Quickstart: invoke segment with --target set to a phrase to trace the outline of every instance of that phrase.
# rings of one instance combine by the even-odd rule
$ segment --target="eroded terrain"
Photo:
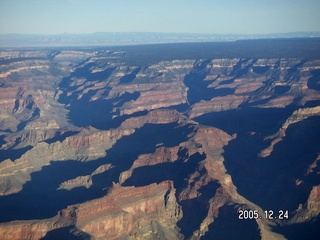
[[[319,235],[320,191],[319,165],[320,155],[320,69],[319,40],[313,40],[309,50],[301,40],[293,40],[287,45],[277,45],[275,54],[254,49],[262,43],[249,42],[240,44],[242,48],[231,47],[227,54],[211,52],[207,45],[193,45],[195,50],[188,52],[189,45],[178,45],[187,53],[172,52],[170,56],[157,58],[152,46],[146,46],[149,52],[142,53],[143,46],[119,48],[101,48],[4,50],[0,52],[0,222],[0,235],[4,239],[232,239],[312,239]],[[239,219],[238,209],[259,210],[258,219]],[[288,211],[288,219],[266,219],[264,210],[273,210],[276,217],[279,210]],[[167,53],[173,50],[169,44],[163,51]],[[242,50],[251,46],[247,57]]]

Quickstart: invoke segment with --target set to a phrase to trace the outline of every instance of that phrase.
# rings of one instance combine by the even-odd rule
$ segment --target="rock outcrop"
[[[79,229],[85,232],[96,239],[118,239],[124,237],[129,237],[137,239],[153,239],[157,238],[164,239],[178,239],[181,237],[176,226],[177,221],[182,217],[181,209],[177,203],[175,195],[175,190],[173,182],[168,181],[139,188],[133,187],[122,187],[116,184],[112,187],[107,196],[78,205],[70,206],[66,209],[60,211],[56,217],[49,219],[37,221],[30,221],[16,222],[13,224],[0,224],[0,232],[3,239],[8,239],[12,240],[19,239],[40,239],[53,230],[75,225]]]
[[[58,141],[50,144],[43,142],[39,143],[34,147],[23,155],[18,159],[14,161],[8,159],[0,163],[1,191],[1,195],[5,195],[15,193],[21,190],[24,183],[31,179],[30,174],[34,172],[40,171],[42,167],[50,165],[50,161],[62,161],[72,159],[76,161],[87,161],[92,160],[106,156],[106,150],[112,147],[115,142],[123,136],[132,134],[135,131],[126,129],[122,130],[99,131],[91,127],[83,130],[79,133],[73,136],[68,137],[62,142]]]
[[[283,139],[286,135],[286,131],[290,125],[294,124],[295,123],[300,122],[310,117],[316,116],[320,116],[320,106],[315,106],[317,107],[307,108],[299,108],[298,110],[294,111],[292,115],[284,122],[282,126],[277,133],[272,136],[266,138],[267,140],[269,139],[273,139],[269,147],[261,151],[260,154],[261,157],[266,157],[270,155],[273,150],[275,145],[281,141],[283,140]]]
[[[211,239],[225,221],[232,230],[237,231],[247,228],[263,239],[286,239],[287,233],[282,230],[293,224],[308,224],[319,219],[319,139],[315,137],[319,130],[316,122],[320,114],[319,76],[320,62],[317,57],[312,58],[281,57],[241,57],[237,54],[215,55],[211,58],[202,58],[208,54],[188,57],[189,53],[177,54],[173,52],[171,57],[161,55],[154,59],[151,53],[146,53],[145,59],[130,59],[133,49],[120,47],[116,48],[33,50],[9,50],[0,52],[0,235],[3,239]],[[302,123],[309,126],[303,136],[311,147],[304,145],[310,152],[299,151],[300,156],[306,160],[287,161],[286,157],[296,159],[283,144],[291,144],[301,132],[294,127]],[[276,209],[278,204],[273,198],[278,192],[286,204],[291,207],[290,219],[269,219],[264,216],[265,206]],[[258,210],[260,214],[257,218],[239,221],[239,209]],[[290,191],[290,197],[284,197],[280,193]],[[41,209],[50,210],[47,214],[41,214]],[[30,209],[23,209],[27,204]],[[261,195],[257,197],[254,190]]]

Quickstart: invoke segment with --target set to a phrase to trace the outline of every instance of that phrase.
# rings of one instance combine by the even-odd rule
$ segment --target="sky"
[[[240,34],[258,34],[300,32],[320,32],[320,0],[0,0],[0,34],[18,33],[23,34],[52,34],[71,33],[78,34],[100,32],[155,32],[178,33]]]

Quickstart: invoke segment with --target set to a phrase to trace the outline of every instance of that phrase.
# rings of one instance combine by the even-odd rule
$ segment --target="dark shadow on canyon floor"
[[[147,124],[143,127],[136,130],[134,134],[121,138],[112,148],[107,151],[107,157],[91,161],[83,162],[71,160],[57,161],[51,161],[50,165],[42,167],[40,171],[31,174],[31,180],[25,183],[22,190],[18,193],[0,197],[0,205],[4,210],[0,216],[0,222],[4,222],[14,220],[40,219],[52,217],[60,210],[70,205],[101,197],[106,193],[106,188],[112,186],[112,182],[118,182],[120,173],[130,168],[133,162],[140,154],[151,153],[155,151],[157,144],[163,143],[163,146],[170,147],[176,146],[187,139],[189,134],[193,131],[193,127],[189,125],[181,127],[176,123],[170,124]],[[83,187],[77,187],[70,190],[57,190],[60,184],[64,181],[72,179],[79,176],[90,175],[97,167],[110,162],[114,167],[105,172],[92,176],[93,185],[89,188]]]
[[[76,240],[90,240],[91,238],[92,237],[88,234],[78,229],[74,226],[67,226],[69,227],[65,227],[49,231],[41,240],[55,240],[59,239]]]
[[[302,239],[307,240],[314,240],[319,238],[320,234],[320,218],[319,216],[317,217],[312,219],[306,222],[293,224],[292,225],[284,226],[280,226],[272,227],[272,231],[279,233],[283,235],[289,240],[298,240]]]
[[[208,214],[209,208],[209,199],[213,197],[216,193],[216,190],[221,186],[217,181],[212,181],[205,185],[198,191],[202,194],[197,197],[192,199],[183,200],[179,203],[182,207],[183,215],[182,219],[176,225],[182,230],[180,231],[186,239],[190,238],[193,234],[193,232],[199,229],[201,224]]]
[[[92,173],[97,167],[103,163],[103,159],[98,160],[84,163],[70,160],[60,161],[52,161],[50,165],[44,167],[39,171],[31,174],[31,180],[25,183],[22,190],[18,193],[0,197],[0,203],[2,210],[0,217],[0,222],[18,220],[39,219],[52,217],[57,214],[57,212],[71,204],[74,204],[103,196],[106,192],[94,187],[88,189],[84,187],[78,187],[71,190],[56,190],[62,182],[76,177],[86,175]]]
[[[222,129],[230,134],[237,133],[237,138],[231,141],[224,149],[225,164],[227,171],[232,177],[234,183],[239,193],[265,209],[272,209],[275,211],[282,209],[292,211],[298,208],[300,203],[305,203],[312,187],[320,183],[319,178],[313,174],[306,176],[308,166],[316,159],[317,155],[320,151],[320,130],[319,117],[312,117],[306,120],[290,125],[283,140],[276,144],[271,155],[265,158],[259,157],[259,153],[270,145],[271,141],[263,139],[272,134],[276,133],[286,119],[291,115],[292,111],[290,108],[282,109],[261,109],[249,108],[245,109],[234,110],[222,113],[212,113],[195,119],[201,123],[218,127]],[[298,180],[302,180],[302,184],[297,184]]]
[[[248,239],[253,239],[251,240],[257,239],[261,239],[259,228],[255,220],[240,220],[238,216],[237,209],[233,206],[225,205],[219,209],[219,214],[217,218],[209,226],[208,232],[200,239],[203,240],[209,240],[214,239],[221,240]]]

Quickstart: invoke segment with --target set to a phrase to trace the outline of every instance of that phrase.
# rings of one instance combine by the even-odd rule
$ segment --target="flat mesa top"
[[[1,47],[0,51],[9,51],[16,50],[21,51],[40,50],[79,50],[88,52],[104,50],[109,50],[123,53],[122,60],[130,64],[143,66],[163,61],[169,61],[177,59],[212,59],[247,58],[263,58],[267,59],[274,58],[285,58],[318,59],[320,55],[320,38],[316,37],[314,38],[283,38],[265,39],[241,40],[230,42],[213,42],[177,43],[155,44],[148,44],[124,46],[69,46],[35,47],[7,48]]]
[[[205,59],[240,58],[291,58],[314,59],[318,59],[320,55],[320,38],[289,38],[287,39],[268,39],[246,40],[241,40],[233,42],[218,42],[196,43],[157,44],[117,47],[118,49],[126,52],[125,58],[130,62],[139,61],[143,63],[146,61],[155,61],[181,59]]]

